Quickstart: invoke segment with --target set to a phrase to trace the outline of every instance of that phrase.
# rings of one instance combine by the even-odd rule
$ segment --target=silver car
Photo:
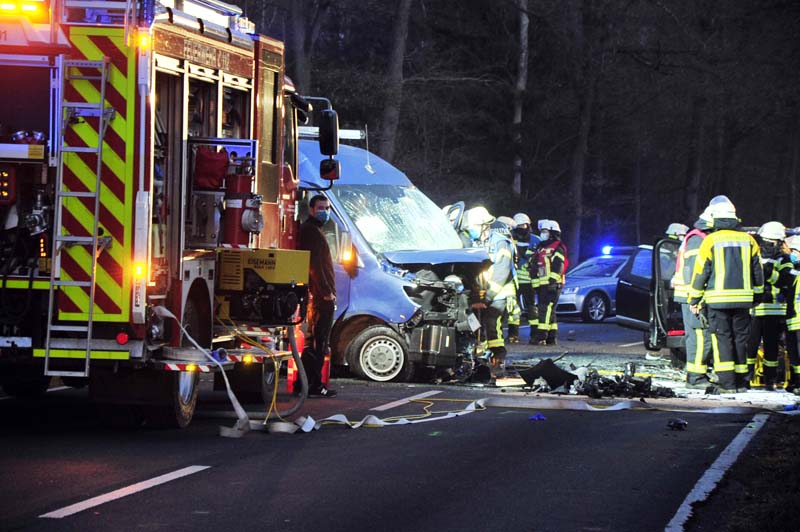
[[[566,280],[556,307],[557,316],[579,316],[586,322],[600,322],[616,312],[616,293],[618,277],[630,253],[627,247],[604,255],[593,257],[579,264],[567,272]]]

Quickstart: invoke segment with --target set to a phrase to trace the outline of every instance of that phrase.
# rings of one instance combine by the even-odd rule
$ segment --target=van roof
[[[339,151],[335,158],[340,161],[341,169],[340,179],[334,182],[334,187],[338,184],[352,185],[375,184],[387,184],[403,186],[412,186],[411,182],[405,174],[398,169],[376,155],[361,148],[340,144]],[[322,155],[319,150],[319,143],[315,140],[299,140],[299,170],[300,188],[320,188],[327,187],[331,182],[319,178],[319,165],[321,160],[328,157]]]

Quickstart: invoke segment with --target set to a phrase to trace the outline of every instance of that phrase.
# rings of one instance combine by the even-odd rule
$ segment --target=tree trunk
[[[699,202],[698,198],[701,176],[703,147],[704,143],[704,115],[706,100],[702,95],[695,95],[692,99],[691,115],[689,129],[689,141],[687,155],[687,161],[685,181],[685,204],[686,212],[684,218],[688,219],[697,216],[699,212],[698,208]]]
[[[634,203],[635,225],[635,241],[637,244],[642,242],[641,237],[641,226],[642,186],[642,173],[641,169],[642,153],[642,146],[641,141],[637,143],[637,156],[634,177]]]
[[[586,57],[587,65],[587,74],[584,78],[584,85],[581,95],[577,140],[573,151],[571,172],[570,187],[572,203],[572,216],[569,242],[567,242],[571,261],[576,265],[580,258],[582,218],[584,213],[583,196],[583,187],[589,135],[592,123],[592,116],[595,98],[597,75],[597,68],[592,57]]]
[[[528,36],[529,27],[528,6],[528,0],[519,0],[518,4],[520,12],[519,27],[519,49],[517,78],[514,91],[514,104],[512,126],[514,151],[512,190],[515,196],[520,196],[522,192],[523,161],[522,154],[522,134],[523,100],[527,86],[529,49]]]
[[[412,0],[401,0],[398,9],[392,48],[386,82],[387,88],[381,124],[380,146],[379,155],[390,162],[394,158],[397,132],[402,102],[403,80],[403,69],[408,31],[410,9]]]
[[[797,217],[798,199],[797,200],[798,190],[798,186],[797,182],[800,177],[798,170],[800,154],[800,116],[795,115],[793,122],[793,133],[790,137],[791,146],[790,147],[791,157],[787,179],[790,187],[789,194],[789,223],[793,226],[797,226],[800,222]]]
[[[291,3],[291,20],[290,55],[292,59],[292,70],[291,75],[298,91],[303,94],[308,94],[311,89],[311,70],[309,58],[309,51],[306,45],[308,38],[308,11],[306,2],[300,0],[296,0]]]

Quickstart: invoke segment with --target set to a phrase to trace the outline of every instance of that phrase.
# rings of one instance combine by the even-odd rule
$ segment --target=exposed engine
[[[402,326],[411,339],[410,347],[426,355],[429,363],[440,368],[437,378],[444,380],[465,380],[471,377],[476,365],[479,346],[476,332],[480,329],[480,322],[470,308],[470,289],[478,272],[475,264],[444,264],[436,272],[432,269],[421,269],[405,276],[414,284],[404,288],[410,299],[420,306],[416,313]],[[442,364],[448,357],[456,363]]]

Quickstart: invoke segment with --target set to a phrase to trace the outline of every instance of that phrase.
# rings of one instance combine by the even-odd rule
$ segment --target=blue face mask
[[[330,215],[329,211],[323,210],[322,211],[318,211],[315,213],[315,217],[320,223],[324,224],[330,219]]]
[[[791,260],[793,264],[797,265],[800,261],[800,254],[797,253],[799,252],[792,251],[790,255]]]
[[[475,228],[469,228],[468,227],[467,232],[472,240],[478,240],[480,236],[480,230],[479,230]]]

